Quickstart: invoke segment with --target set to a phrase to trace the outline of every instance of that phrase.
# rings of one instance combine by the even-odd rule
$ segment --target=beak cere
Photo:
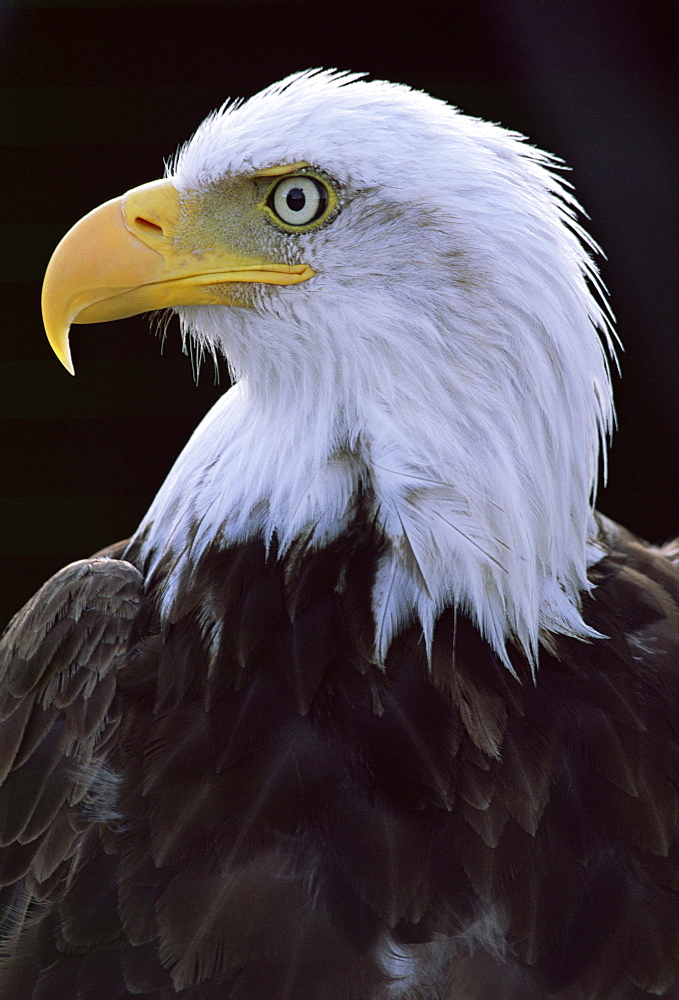
[[[90,212],[67,233],[56,248],[46,271],[42,294],[43,319],[48,339],[58,358],[70,372],[74,373],[69,344],[69,330],[72,323],[96,323],[125,318],[142,312],[175,306],[207,304],[241,304],[230,293],[229,284],[246,281],[283,285],[304,282],[315,273],[307,264],[291,265],[238,255],[223,245],[188,252],[181,237],[192,209],[182,206],[182,196],[170,180],[159,180],[136,188]],[[197,220],[190,220],[194,229]]]

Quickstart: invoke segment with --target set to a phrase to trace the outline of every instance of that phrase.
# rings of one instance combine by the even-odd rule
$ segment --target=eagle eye
[[[281,223],[287,228],[302,229],[320,221],[327,216],[329,207],[334,200],[327,184],[315,176],[305,174],[288,176],[279,181],[271,192],[268,201],[268,206],[277,221]]]

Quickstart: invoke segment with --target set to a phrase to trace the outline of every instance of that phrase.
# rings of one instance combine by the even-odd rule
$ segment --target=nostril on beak
[[[180,214],[180,197],[178,191],[167,179],[140,186],[127,192],[119,202],[125,227],[140,240],[152,249],[161,252],[172,242],[175,230]]]
[[[141,216],[137,216],[134,221],[136,227],[150,235],[163,235],[162,227],[152,222],[152,221]]]

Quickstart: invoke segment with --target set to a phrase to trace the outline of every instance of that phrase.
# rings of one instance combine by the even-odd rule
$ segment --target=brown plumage
[[[591,571],[596,588],[585,600],[585,619],[609,637],[606,643],[561,639],[555,655],[543,655],[536,684],[518,654],[515,680],[464,617],[450,630],[444,612],[435,632],[431,671],[414,625],[398,635],[382,672],[365,655],[369,624],[363,617],[382,540],[360,514],[343,539],[318,552],[294,551],[279,561],[259,543],[206,553],[161,640],[153,593],[163,567],[149,580],[133,549],[77,563],[56,575],[12,622],[2,643],[2,878],[11,958],[0,973],[0,995],[13,1000],[141,996],[152,998],[386,998],[393,995],[381,950],[388,946],[409,955],[418,977],[397,996],[443,1000],[679,997],[679,721],[679,575],[670,559],[602,520],[608,555]],[[224,624],[219,641],[210,643],[204,608]]]

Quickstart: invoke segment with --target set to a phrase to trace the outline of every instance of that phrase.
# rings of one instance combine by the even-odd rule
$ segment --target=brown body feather
[[[536,682],[517,653],[514,679],[467,620],[445,610],[435,629],[431,666],[415,625],[395,638],[383,671],[372,662],[371,590],[381,544],[367,520],[359,517],[351,530],[321,552],[299,547],[280,561],[258,541],[202,557],[168,621],[157,616],[162,567],[149,579],[135,552],[118,549],[58,573],[12,622],[2,642],[0,865],[8,954],[0,974],[1,1000],[87,1000],[134,996],[155,1000],[382,1000],[641,1000],[650,996],[679,997],[679,574],[668,556],[601,522],[609,553],[590,573],[596,588],[584,600],[585,620],[608,638],[589,642],[559,637],[555,655],[543,653]]]

